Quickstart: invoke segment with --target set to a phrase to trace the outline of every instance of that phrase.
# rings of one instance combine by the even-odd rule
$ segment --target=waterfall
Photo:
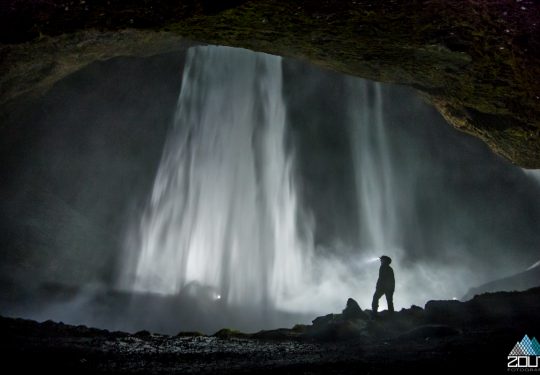
[[[377,267],[366,268],[366,258],[395,246],[393,171],[383,117],[381,86],[354,78],[348,80],[350,102],[343,105],[348,112],[358,197],[359,249],[351,259],[339,259],[333,256],[334,249],[322,249],[315,257],[312,233],[298,226],[299,207],[292,167],[293,156],[286,148],[286,110],[282,94],[282,63],[279,57],[226,47],[206,46],[191,48],[188,52],[173,127],[168,136],[149,202],[130,240],[130,250],[136,257],[129,279],[129,288],[136,291],[166,294],[176,294],[193,287],[206,289],[212,297],[234,305],[263,305],[290,311],[324,311],[340,307],[347,296],[369,299]]]
[[[213,296],[232,304],[277,305],[298,292],[308,251],[299,237],[297,226],[297,199],[292,172],[292,157],[285,150],[285,108],[282,96],[282,74],[280,57],[227,47],[206,46],[189,49],[172,129],[168,138],[154,184],[150,200],[137,228],[134,241],[138,257],[132,279],[132,290],[174,295],[192,284],[212,289]]]
[[[359,218],[359,243],[362,248],[382,254],[387,251],[396,247],[398,239],[396,221],[397,213],[395,183],[395,175],[391,158],[392,152],[389,146],[387,133],[383,113],[383,96],[380,84],[361,80],[350,79],[349,83],[351,90],[350,98],[353,102],[349,105],[352,146]]]
[[[132,290],[170,295],[203,290],[205,297],[219,299],[229,305],[267,307],[291,312],[320,313],[341,309],[347,297],[356,298],[364,307],[369,305],[377,277],[378,265],[371,260],[385,253],[392,257],[400,286],[417,285],[416,279],[404,275],[400,269],[405,253],[404,235],[406,208],[414,206],[414,169],[409,177],[401,172],[406,160],[395,157],[403,152],[399,144],[391,144],[390,129],[385,121],[384,91],[380,84],[350,77],[345,80],[346,99],[342,108],[347,117],[343,130],[348,130],[356,194],[356,208],[351,201],[351,211],[356,211],[358,240],[353,244],[343,244],[338,237],[334,244],[314,246],[312,228],[300,227],[302,211],[309,211],[311,207],[299,207],[293,162],[295,145],[286,132],[286,109],[282,93],[282,61],[279,57],[226,47],[206,46],[189,49],[172,129],[168,136],[149,201],[129,241],[129,250],[137,259],[127,265],[127,287]],[[417,262],[418,278],[431,280],[433,272]],[[397,304],[415,298],[405,287],[397,296]]]

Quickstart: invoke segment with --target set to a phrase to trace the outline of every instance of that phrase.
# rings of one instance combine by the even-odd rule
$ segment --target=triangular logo
[[[525,355],[520,343],[518,341],[516,344],[509,354],[509,356],[521,356]]]
[[[531,340],[532,346],[531,344],[533,351],[534,349],[535,355],[540,356],[540,344],[535,337]]]
[[[535,352],[533,348],[532,347],[532,343],[528,335],[525,335],[520,344],[522,351],[523,349],[524,355],[532,356],[530,355],[535,355]]]

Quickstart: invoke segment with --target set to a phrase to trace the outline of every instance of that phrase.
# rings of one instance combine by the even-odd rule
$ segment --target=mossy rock
[[[206,336],[206,335],[198,331],[181,331],[175,336],[178,337],[199,337]]]
[[[540,168],[540,16],[540,3],[529,2],[525,8],[521,2],[505,0],[492,1],[488,7],[483,2],[413,1],[344,1],[228,0],[223,2],[202,0],[170,2],[160,0],[150,9],[144,0],[98,4],[87,11],[83,5],[71,5],[68,10],[45,3],[30,8],[25,1],[11,1],[0,19],[4,44],[0,46],[0,69],[3,73],[0,79],[0,102],[5,113],[9,113],[9,102],[19,96],[27,97],[44,92],[59,80],[93,61],[110,58],[120,53],[127,56],[169,50],[184,40],[232,46],[305,60],[328,69],[378,81],[409,85],[423,93],[453,126],[485,141],[493,151],[519,165],[529,168]]]
[[[227,328],[223,328],[218,331],[212,335],[212,336],[225,339],[232,338],[247,338],[250,336],[249,335],[240,331],[233,329]]]

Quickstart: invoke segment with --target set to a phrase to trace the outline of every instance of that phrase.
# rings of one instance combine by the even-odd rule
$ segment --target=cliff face
[[[59,79],[92,61],[119,55],[145,55],[182,47],[182,40],[229,45],[306,60],[335,71],[380,81],[409,85],[423,93],[452,125],[485,141],[494,151],[515,163],[528,168],[540,168],[540,45],[540,4],[532,1],[497,0],[489,3],[467,0],[449,2],[441,0],[425,1],[292,1],[279,0],[235,1],[160,1],[149,3],[142,0],[114,2],[100,1],[12,1],[6,2],[6,11],[2,13],[1,82],[0,104],[6,106],[16,98],[41,92]]]

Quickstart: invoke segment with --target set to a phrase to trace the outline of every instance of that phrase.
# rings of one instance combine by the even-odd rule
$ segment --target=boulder
[[[355,300],[351,298],[349,298],[346,303],[346,307],[342,312],[342,318],[345,320],[354,320],[358,319],[363,320],[368,320],[369,316],[363,311]]]

